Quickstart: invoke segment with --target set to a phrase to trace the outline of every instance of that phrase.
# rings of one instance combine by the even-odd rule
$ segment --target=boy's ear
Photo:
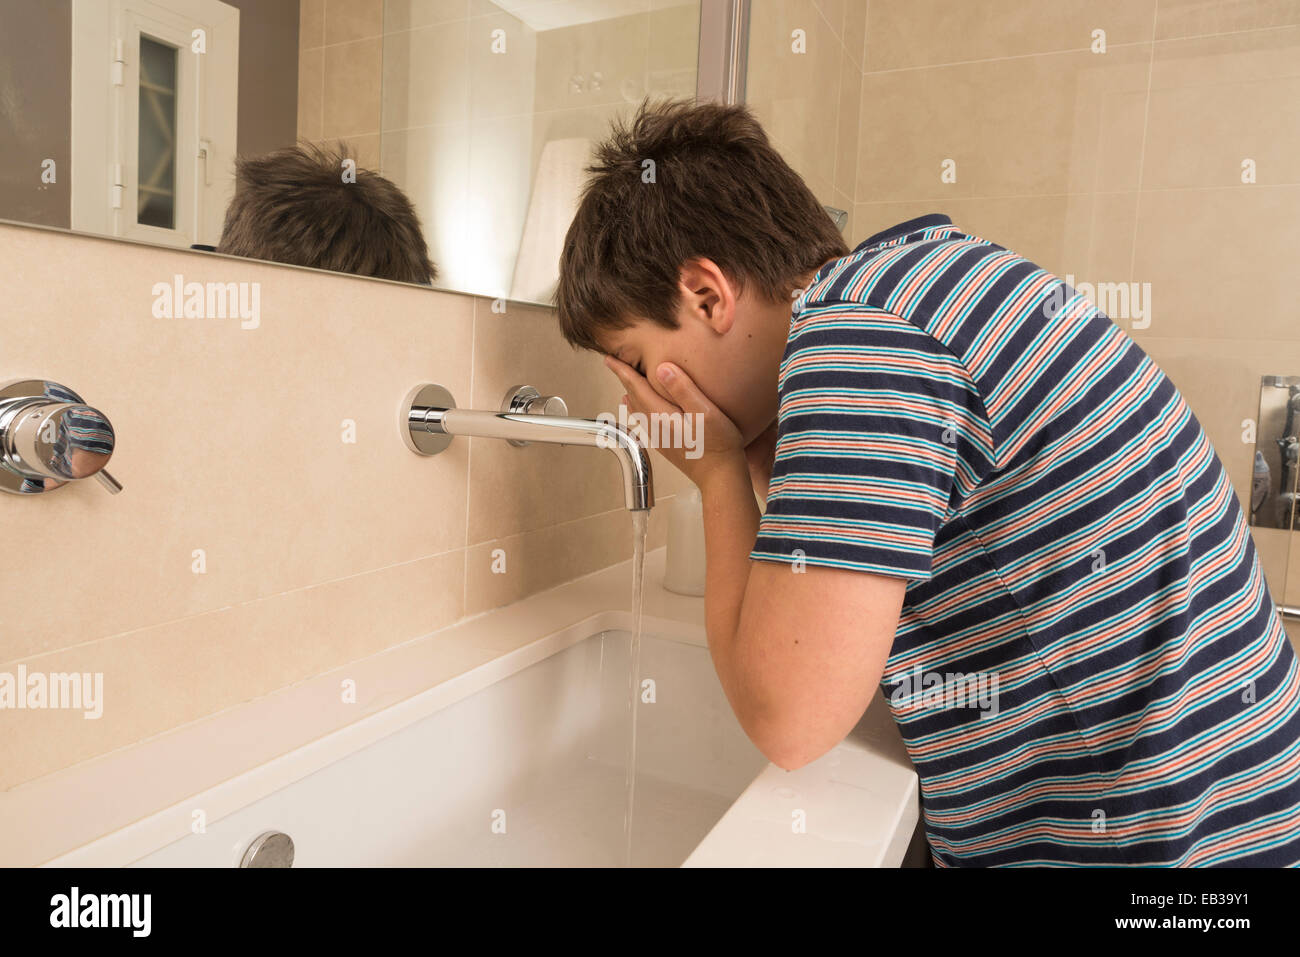
[[[716,263],[706,258],[690,259],[682,265],[679,275],[680,310],[689,318],[706,322],[717,333],[722,334],[730,330],[735,320],[736,294],[731,283]]]

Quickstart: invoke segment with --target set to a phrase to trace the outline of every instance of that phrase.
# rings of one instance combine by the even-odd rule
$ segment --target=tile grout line
[[[834,143],[832,153],[833,159],[829,186],[831,193],[829,205],[835,205],[836,199],[836,186],[839,176],[841,121],[841,108],[843,100],[844,82],[843,76],[844,71],[842,63],[836,62],[836,76],[837,88],[834,135]],[[848,55],[842,39],[837,37],[840,58]],[[822,19],[835,35],[834,29],[818,4],[817,8]]]
[[[300,585],[267,595],[235,602],[195,613],[144,625],[68,645],[48,649],[0,662],[0,666],[27,661],[145,632],[154,629],[178,624],[303,592],[340,584],[356,579],[447,556],[461,550],[453,547],[436,552],[304,585]]]
[[[325,99],[325,87],[326,65],[324,47],[326,32],[327,2],[322,0],[321,7],[321,38],[322,42],[321,53],[320,104],[320,123],[318,129],[318,141],[324,141],[324,115],[326,106]]]
[[[466,479],[463,576],[462,585],[462,615],[468,614],[469,551],[470,547],[469,537],[471,508],[470,503],[473,485],[471,468],[473,443],[466,438],[467,450],[465,475]],[[474,383],[475,357],[479,309],[483,299],[477,296],[473,301],[471,317],[470,356],[469,369],[469,402],[472,409],[474,402]]]
[[[864,43],[863,72],[867,75],[876,75],[986,63],[1045,56],[1056,56],[1064,54],[1089,52],[1090,47],[1066,48],[1016,54],[912,65],[880,70],[866,70]],[[1211,39],[1285,30],[1295,30],[1300,24],[1284,24],[1266,27],[1259,27],[1159,39],[1155,37],[1154,31],[1149,39],[1108,43],[1108,49],[1122,49],[1135,46],[1182,43],[1198,40]],[[1158,19],[1158,8],[1153,16],[1153,25]]]
[[[1157,3],[1153,12],[1152,27],[1152,36],[1153,40],[1148,61],[1148,70],[1146,90],[1144,100],[1144,114],[1142,134],[1139,147],[1138,166],[1138,177],[1134,210],[1134,223],[1131,240],[1129,273],[1128,278],[1132,280],[1136,262],[1138,236],[1140,224],[1140,212],[1145,162],[1145,148],[1148,132],[1150,107],[1154,68],[1155,42],[1159,4]]]
[[[863,38],[859,61],[861,70],[865,77],[867,70],[867,48],[869,40],[870,6],[870,0],[864,0],[865,4],[863,26]]]
[[[852,200],[855,208],[858,204],[858,187],[861,176],[863,141],[863,114],[866,104],[865,92],[866,82],[866,57],[869,29],[870,0],[864,0],[863,38],[862,42],[858,93],[859,99],[858,113],[856,120],[858,137],[856,149]],[[856,227],[854,220],[856,209],[851,214],[850,224]]]

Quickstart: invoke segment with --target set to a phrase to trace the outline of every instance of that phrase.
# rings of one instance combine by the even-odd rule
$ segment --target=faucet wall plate
[[[434,455],[446,449],[454,438],[451,434],[424,431],[424,426],[430,416],[457,407],[454,398],[448,390],[437,384],[422,384],[409,391],[402,404],[400,412],[400,429],[404,442],[410,450],[422,455]]]
[[[59,383],[42,379],[19,379],[0,384],[0,491],[24,495],[39,494],[92,475],[111,493],[121,492],[121,486],[104,468],[113,453],[116,440],[111,424],[104,414],[90,406],[74,391]]]

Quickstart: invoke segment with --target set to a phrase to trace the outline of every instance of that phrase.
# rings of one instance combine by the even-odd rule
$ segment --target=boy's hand
[[[743,459],[742,437],[737,427],[698,388],[680,367],[672,363],[660,363],[654,373],[674,401],[667,401],[633,368],[614,357],[606,355],[604,362],[619,378],[627,390],[625,398],[629,413],[642,413],[651,435],[638,434],[638,438],[651,445],[699,487],[703,488],[711,474],[727,464]],[[655,427],[654,413],[675,419],[660,419],[660,425]]]

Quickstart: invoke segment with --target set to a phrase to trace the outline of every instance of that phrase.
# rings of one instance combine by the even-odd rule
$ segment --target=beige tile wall
[[[595,448],[511,447],[495,440],[459,439],[439,457],[421,458],[404,448],[397,424],[398,406],[411,385],[442,382],[465,407],[496,408],[508,386],[524,382],[564,395],[576,416],[616,410],[622,390],[594,354],[573,352],[558,336],[551,310],[515,305],[495,315],[488,300],[355,277],[0,224],[1,295],[14,322],[7,324],[0,379],[39,376],[64,382],[110,416],[120,443],[111,468],[125,490],[111,497],[91,481],[34,497],[0,496],[0,524],[11,547],[0,549],[0,672],[103,672],[107,707],[98,721],[67,711],[6,710],[0,742],[0,789],[159,733],[631,556],[631,530],[614,457]],[[259,282],[260,326],[241,330],[237,319],[154,319],[152,287],[180,273],[186,281]],[[664,542],[664,509],[685,480],[654,453],[659,502],[651,520],[651,548]],[[490,571],[495,548],[506,550],[506,574]],[[344,442],[347,421],[355,423],[356,443]],[[194,571],[196,549],[204,552],[204,573]]]
[[[380,159],[380,117],[384,16],[384,0],[300,0],[298,138],[303,141],[347,142],[361,167],[378,170]]]
[[[962,228],[1015,249],[1049,270],[1081,281],[1150,283],[1150,324],[1133,316],[1116,319],[1174,380],[1208,433],[1244,504],[1249,500],[1254,443],[1242,440],[1258,411],[1260,376],[1300,374],[1300,328],[1291,283],[1300,234],[1300,3],[1269,0],[864,0],[774,0],[754,5],[748,97],[785,154],[824,201],[852,199],[851,245],[893,224],[926,212],[945,212]],[[1253,531],[1275,598],[1300,605],[1300,547],[1284,532],[1259,528]],[[808,55],[791,54],[791,32],[800,27],[808,37]],[[956,162],[956,183],[940,181],[945,159]],[[1255,162],[1257,182],[1242,183],[1244,160]],[[1097,30],[1104,31],[1105,53],[1092,52]]]
[[[867,21],[867,4],[862,0],[765,0],[751,5],[746,100],[779,151],[808,184],[821,203],[848,211],[847,238],[856,235],[854,199],[858,168],[862,52]]]

